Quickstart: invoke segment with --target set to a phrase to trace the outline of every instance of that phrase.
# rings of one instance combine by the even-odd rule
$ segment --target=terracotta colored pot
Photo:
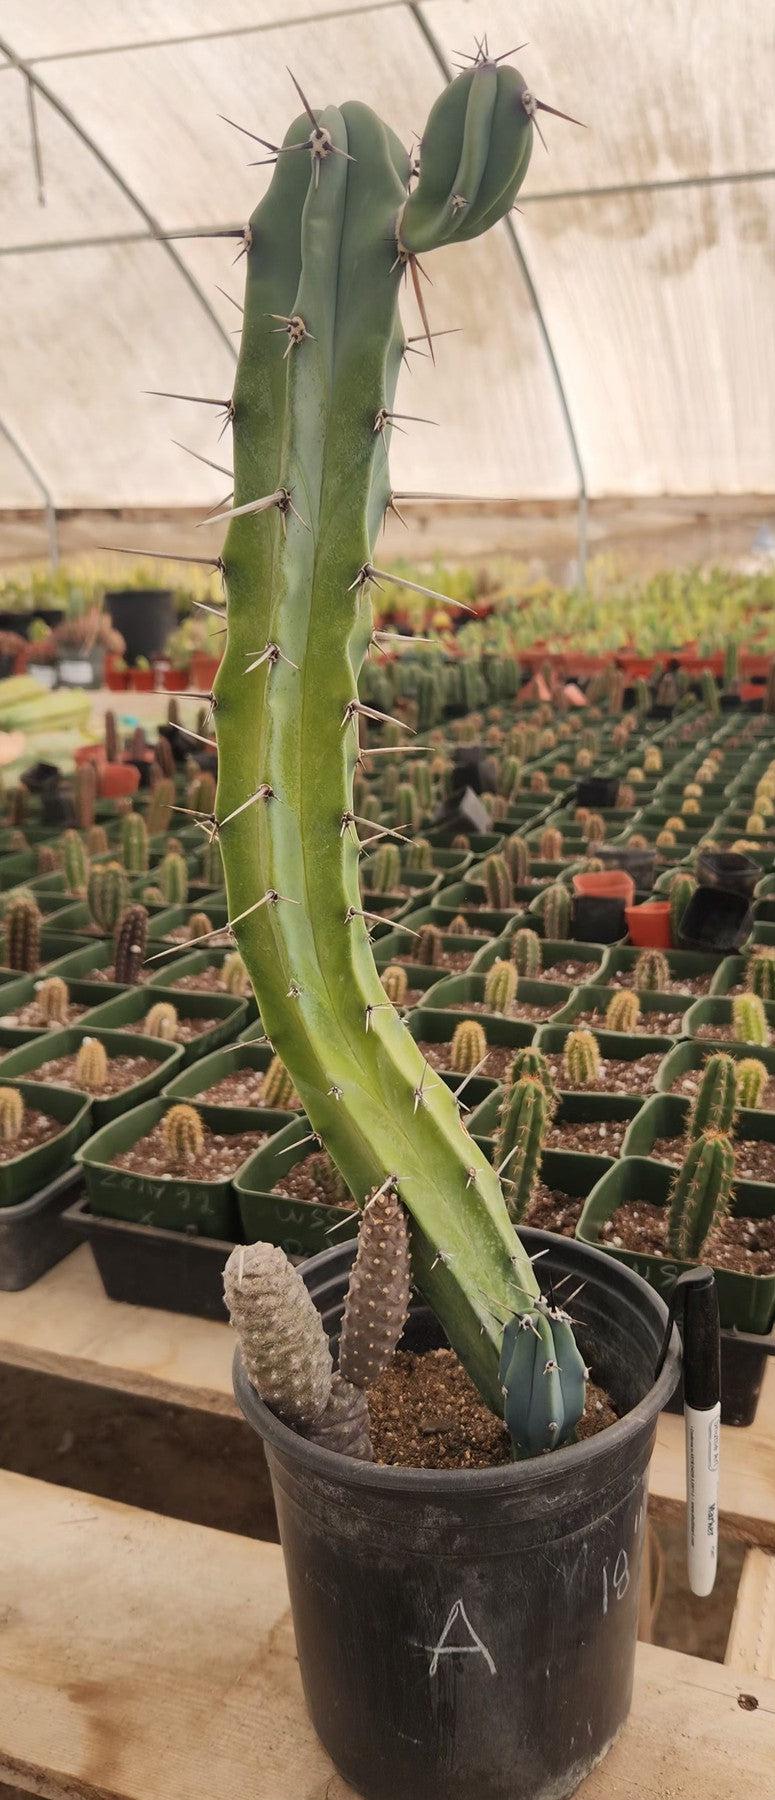
[[[143,670],[133,669],[129,671],[128,684],[131,691],[142,692],[154,692],[155,679],[153,670]]]
[[[580,895],[623,900],[625,907],[632,907],[635,894],[635,884],[631,875],[619,868],[597,872],[574,874],[573,881],[574,892]]]
[[[670,903],[660,901],[625,907],[625,918],[630,940],[634,946],[671,949],[672,941],[670,927]]]
[[[74,760],[77,767],[86,763],[93,763],[99,765],[106,763],[106,755],[105,748],[103,743],[83,745],[74,751]]]
[[[136,765],[129,763],[112,763],[104,762],[98,769],[98,798],[103,799],[112,799],[130,796],[136,792],[140,783],[140,772]]]
[[[189,686],[190,676],[190,668],[184,669],[170,669],[165,672],[163,678],[163,684],[165,691],[182,692]]]

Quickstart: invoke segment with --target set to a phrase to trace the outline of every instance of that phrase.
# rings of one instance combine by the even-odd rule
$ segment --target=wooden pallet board
[[[0,1688],[0,1783],[47,1800],[186,1800],[203,1791],[219,1800],[352,1800],[352,1791],[334,1772],[303,1711],[281,1552],[273,1547],[2,1472],[0,1479],[0,1536],[6,1548],[0,1580],[2,1684]],[[747,1673],[742,1684],[732,1669],[641,1644],[638,1651],[633,1714],[620,1740],[581,1790],[584,1800],[740,1800],[769,1792],[775,1757],[775,1683]],[[759,1706],[740,1705],[741,1687]]]
[[[0,1294],[0,1363],[130,1393],[144,1399],[175,1403],[199,1410],[238,1418],[231,1385],[233,1338],[227,1326],[171,1313],[116,1303],[106,1297],[88,1246],[83,1245],[33,1286],[18,1294]],[[721,1511],[726,1529],[746,1542],[775,1550],[775,1361],[769,1362],[755,1424],[747,1429],[722,1429]],[[678,1516],[685,1497],[683,1420],[678,1416],[661,1415],[649,1482],[654,1515]]]
[[[745,1556],[725,1659],[726,1664],[742,1677],[752,1673],[775,1681],[775,1556],[757,1549],[750,1549]]]

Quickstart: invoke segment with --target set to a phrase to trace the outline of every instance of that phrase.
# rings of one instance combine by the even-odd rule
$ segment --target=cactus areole
[[[394,392],[406,344],[397,302],[405,273],[420,287],[416,253],[475,237],[509,212],[528,167],[533,130],[524,79],[508,66],[481,60],[440,94],[423,135],[421,177],[409,193],[410,158],[390,129],[362,103],[304,111],[287,132],[268,191],[247,227],[244,321],[233,397],[234,495],[221,561],[228,616],[226,648],[215,686],[215,728],[220,759],[216,809],[233,932],[254,986],[267,1035],[287,1066],[313,1126],[361,1203],[391,1175],[412,1220],[413,1275],[486,1399],[502,1413],[498,1373],[504,1323],[534,1299],[537,1282],[509,1219],[499,1181],[468,1135],[451,1092],[426,1063],[386,996],[374,963],[360,892],[353,777],[360,755],[358,676],[373,635],[371,592],[380,579],[371,551],[391,501],[388,453]]]

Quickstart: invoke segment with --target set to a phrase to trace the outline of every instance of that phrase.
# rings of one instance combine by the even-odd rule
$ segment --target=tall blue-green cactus
[[[352,793],[364,704],[358,699],[358,674],[372,639],[373,546],[391,500],[388,454],[395,387],[405,348],[397,298],[406,269],[417,280],[416,253],[476,236],[501,219],[512,205],[531,157],[534,103],[515,70],[485,59],[454,81],[436,101],[423,137],[420,178],[410,193],[410,159],[391,130],[360,102],[306,112],[293,123],[278,154],[273,180],[246,231],[246,289],[241,349],[230,413],[234,443],[234,503],[222,555],[229,633],[214,692],[219,775],[216,806],[231,918],[268,1035],[290,1072],[311,1122],[361,1202],[391,1175],[411,1216],[414,1275],[483,1394],[502,1411],[498,1374],[504,1315],[531,1303],[537,1282],[511,1225],[497,1178],[466,1132],[451,1092],[429,1067],[384,993],[374,962],[359,889],[359,848]]]

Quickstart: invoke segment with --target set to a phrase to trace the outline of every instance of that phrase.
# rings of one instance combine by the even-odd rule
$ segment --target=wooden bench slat
[[[749,1549],[745,1556],[725,1658],[725,1664],[742,1675],[753,1674],[775,1681],[775,1556],[757,1549]]]

